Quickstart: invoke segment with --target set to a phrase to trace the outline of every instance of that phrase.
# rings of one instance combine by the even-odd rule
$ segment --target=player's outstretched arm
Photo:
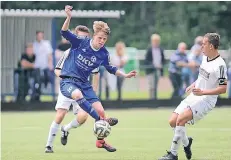
[[[126,78],[131,78],[136,76],[137,74],[138,73],[134,70],[128,73],[127,74],[119,70],[117,70],[115,74],[116,76],[120,76]]]
[[[71,18],[71,11],[73,7],[68,5],[66,5],[65,8],[65,10],[67,17],[64,23],[60,32],[62,36],[66,39],[72,44],[72,48],[77,48],[80,43],[83,39],[76,36],[76,35],[69,31],[69,26]]]
[[[62,31],[67,31],[69,28],[69,26],[71,18],[71,11],[73,7],[68,5],[66,5],[65,8],[65,10],[67,17],[62,27]]]

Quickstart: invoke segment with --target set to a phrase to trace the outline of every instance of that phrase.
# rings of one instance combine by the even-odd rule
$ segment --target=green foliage
[[[112,32],[112,36],[108,42],[108,46],[114,46],[115,42],[119,40],[123,40],[127,46],[134,47],[141,49],[146,48],[149,44],[150,35],[154,33],[159,33],[162,38],[162,46],[166,49],[176,49],[177,45],[181,40],[187,43],[190,48],[193,44],[194,38],[199,35],[203,35],[208,32],[218,32],[221,36],[221,49],[227,49],[231,40],[231,29],[230,31],[231,22],[230,18],[231,14],[231,2],[177,2],[144,2],[146,1],[138,2],[118,2],[95,1],[75,2],[60,2],[52,1],[48,2],[42,1],[44,2],[36,1],[38,2],[30,1],[25,2],[19,1],[12,1],[10,2],[2,2],[2,8],[15,9],[63,9],[66,4],[73,5],[74,9],[89,10],[123,10],[127,13],[120,19],[99,19],[105,21],[110,25]],[[72,26],[79,24],[84,24],[91,28],[93,20],[100,20],[98,19],[72,19]],[[60,19],[58,25],[59,29],[65,19]]]

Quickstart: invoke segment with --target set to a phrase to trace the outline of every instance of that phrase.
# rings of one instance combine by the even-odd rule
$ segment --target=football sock
[[[100,117],[96,111],[91,105],[85,98],[80,98],[82,99],[78,99],[77,102],[81,108],[91,116],[97,121],[100,120]]]
[[[58,124],[54,121],[53,121],[50,127],[50,129],[47,142],[46,146],[51,146],[52,147],[53,146],[53,142],[58,130],[59,130],[59,124]]]
[[[187,147],[189,143],[188,136],[187,138],[186,132],[186,128],[182,126],[182,143],[184,147]]]
[[[170,150],[173,155],[177,155],[177,152],[179,147],[182,140],[182,135],[183,135],[182,131],[183,133],[183,128],[186,128],[182,126],[176,126],[174,135],[172,143],[171,148]]]
[[[63,129],[65,130],[63,131],[68,131],[72,128],[76,128],[80,126],[80,125],[76,119],[75,119],[73,120],[69,123],[70,124],[65,125]]]

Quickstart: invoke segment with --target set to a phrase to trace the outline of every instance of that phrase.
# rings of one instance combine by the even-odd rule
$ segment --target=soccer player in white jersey
[[[74,114],[78,117],[72,121],[68,124],[61,128],[62,136],[61,141],[64,146],[67,142],[67,138],[68,132],[71,128],[76,128],[83,124],[87,119],[88,115],[85,111],[81,109],[77,102],[62,95],[63,94],[59,91],[58,99],[55,108],[57,110],[55,120],[52,122],[49,133],[45,152],[48,153],[53,153],[53,142],[56,135],[58,131],[60,123],[62,122],[71,105],[72,105]],[[64,52],[62,57],[61,58],[58,62],[55,68],[55,73],[57,77],[59,77],[65,60],[68,56],[70,49],[69,49]],[[83,36],[84,37],[89,37],[90,35],[90,30],[85,26],[80,25],[75,28],[75,32],[79,37]],[[99,75],[99,70],[98,68],[94,70],[93,69],[92,75],[93,73],[93,89],[96,91],[98,87]]]
[[[220,41],[220,36],[216,33],[207,33],[203,39],[202,50],[204,54],[202,63],[200,66],[198,78],[195,82],[186,89],[186,92],[191,92],[180,104],[175,110],[172,114],[169,120],[170,126],[174,128],[174,136],[172,142],[170,151],[166,152],[168,153],[158,160],[178,160],[178,156],[177,153],[182,141],[185,153],[187,159],[191,159],[192,155],[191,147],[193,138],[187,137],[186,132],[185,125],[186,123],[193,124],[199,120],[203,118],[215,107],[217,100],[218,95],[221,94],[226,93],[227,83],[227,68],[224,60],[219,56],[218,49]]]

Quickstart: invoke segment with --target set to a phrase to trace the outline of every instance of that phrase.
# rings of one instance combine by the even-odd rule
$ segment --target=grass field
[[[108,141],[118,148],[117,152],[113,153],[109,153],[104,150],[95,148],[95,138],[92,131],[93,121],[90,117],[86,124],[70,132],[68,146],[62,146],[60,142],[60,134],[57,135],[54,145],[55,154],[45,154],[44,151],[49,127],[54,117],[54,112],[31,112],[9,113],[11,112],[2,113],[2,160],[155,160],[164,154],[169,149],[173,134],[172,130],[168,125],[168,118],[171,113],[172,109],[155,109],[151,110],[145,109],[138,109],[134,110],[111,110],[106,113],[111,116],[118,117],[120,121],[118,125],[112,128],[111,136],[108,137]],[[193,160],[231,160],[231,109],[225,108],[217,108],[212,111],[205,119],[199,122],[194,126],[188,126],[187,134],[195,138],[192,146],[193,150]],[[73,117],[71,111],[63,122],[66,123],[70,121]],[[179,159],[184,160],[185,157],[181,147],[179,154]]]

